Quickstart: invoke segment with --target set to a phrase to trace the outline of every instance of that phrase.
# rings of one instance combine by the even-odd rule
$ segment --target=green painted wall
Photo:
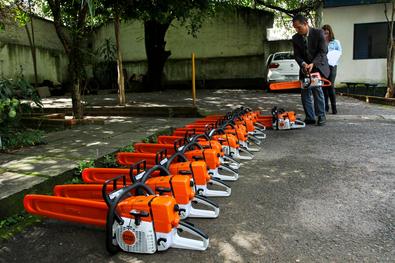
[[[249,9],[242,9],[220,13],[216,17],[207,18],[195,39],[188,34],[186,29],[177,22],[171,25],[166,37],[167,49],[171,50],[172,54],[165,67],[165,76],[168,81],[186,81],[191,79],[191,53],[195,51],[197,59],[197,80],[230,79],[260,79],[264,77],[264,67],[267,56],[274,51],[290,50],[290,41],[282,41],[268,42],[266,36],[267,28],[273,25],[273,15],[267,12]],[[68,61],[54,28],[52,22],[35,17],[34,21],[36,38],[39,82],[46,79],[56,82],[62,82],[67,80],[67,69]],[[0,32],[0,74],[6,77],[13,77],[22,65],[24,74],[30,81],[34,80],[33,66],[28,39],[24,27],[8,26],[5,31]],[[133,74],[144,74],[146,70],[146,57],[144,43],[144,32],[143,23],[136,21],[129,21],[121,25],[121,45],[125,68],[129,77]],[[97,29],[91,36],[85,46],[91,46],[94,51],[108,38],[114,39],[114,27],[112,23]],[[91,71],[91,67],[87,65],[87,72]]]
[[[61,82],[67,79],[67,67],[68,61],[63,51],[63,47],[60,42],[57,36],[52,22],[38,18],[34,18],[35,38],[37,54],[37,64],[38,78],[39,82],[46,79],[56,82]],[[31,52],[27,35],[24,27],[21,27],[16,25],[7,25],[5,31],[0,31],[0,74],[7,78],[13,78],[22,65],[24,76],[30,81],[34,81],[34,73]]]
[[[269,44],[266,37],[266,29],[273,25],[273,15],[267,12],[248,9],[241,9],[219,14],[206,20],[195,38],[188,34],[186,29],[177,22],[172,24],[166,36],[167,47],[172,53],[165,67],[166,80],[172,81],[187,80],[191,78],[191,67],[190,63],[191,53],[195,51],[198,62],[197,78],[204,79],[262,78],[265,59],[269,50]],[[143,74],[146,70],[143,24],[137,20],[121,24],[121,46],[125,67],[129,76],[133,74]],[[108,37],[114,41],[114,24],[108,24],[98,29],[92,36],[92,44],[94,49],[98,48]]]

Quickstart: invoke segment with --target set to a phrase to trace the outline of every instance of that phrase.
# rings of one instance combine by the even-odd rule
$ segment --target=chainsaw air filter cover
[[[146,253],[151,254],[156,252],[156,240],[155,236],[154,229],[152,222],[142,222],[138,225],[136,225],[134,220],[130,218],[121,218],[124,220],[124,224],[120,225],[116,222],[114,223],[113,230],[116,239],[116,243],[123,251],[137,253]]]

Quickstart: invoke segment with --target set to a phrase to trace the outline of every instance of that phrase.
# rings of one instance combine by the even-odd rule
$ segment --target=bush
[[[7,150],[28,146],[32,146],[41,144],[45,144],[45,141],[43,139],[44,132],[39,130],[26,130],[24,131],[15,131],[11,133],[11,132],[4,134],[1,136],[2,148],[6,150]]]
[[[41,99],[38,94],[35,88],[28,83],[23,77],[21,73],[16,79],[0,79],[0,135],[5,135],[14,131],[11,129],[19,125],[20,116],[22,112],[30,111],[30,103],[21,103],[21,100],[26,100],[31,101],[37,105],[37,106],[42,107]]]
[[[91,168],[95,167],[94,162],[94,160],[90,159],[88,160],[84,160],[79,162],[78,167],[77,169],[76,167],[76,171],[75,174],[77,175],[81,175],[83,170],[87,168]]]

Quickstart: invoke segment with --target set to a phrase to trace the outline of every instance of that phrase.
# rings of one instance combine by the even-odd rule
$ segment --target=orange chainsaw
[[[185,132],[191,129],[200,134],[204,133],[209,134],[210,131],[217,129],[222,129],[223,133],[232,135],[236,137],[238,142],[242,147],[249,151],[259,151],[259,148],[251,148],[251,144],[257,145],[258,147],[261,143],[260,139],[250,135],[249,134],[246,127],[241,124],[236,124],[231,120],[220,120],[215,123],[209,124],[194,124],[186,125],[182,128],[176,128],[174,134],[175,135],[180,132]]]
[[[101,184],[110,179],[118,176],[130,174],[122,178],[126,181],[121,182],[123,185],[135,183],[139,181],[150,187],[155,194],[161,195],[166,195],[174,197],[179,207],[179,213],[182,220],[188,217],[207,218],[216,218],[219,214],[219,208],[217,204],[201,196],[195,194],[193,186],[193,181],[188,177],[181,175],[170,175],[170,172],[162,166],[155,166],[148,170],[144,170],[144,166],[145,161],[141,161],[133,166],[129,169],[115,168],[87,168],[82,171],[82,180],[90,185],[83,184],[81,185],[76,184],[70,185],[60,185],[55,187],[54,192],[56,196],[72,197],[76,197],[98,201],[103,200],[101,194]],[[155,171],[160,171],[166,175],[151,177]],[[210,209],[198,209],[192,206],[195,204],[209,208]]]
[[[121,178],[116,178],[107,181],[102,188],[102,195],[105,202],[76,198],[40,195],[26,195],[24,199],[24,206],[27,212],[60,220],[105,227],[106,231],[106,248],[111,253],[116,253],[120,250],[127,252],[152,254],[158,251],[164,251],[171,247],[195,250],[206,250],[209,243],[209,237],[197,228],[185,222],[180,222],[179,207],[172,196],[156,196],[150,188],[142,183],[138,183],[118,188],[117,181]],[[178,231],[182,231],[195,238],[181,237]]]
[[[188,129],[184,128],[181,130],[177,130],[173,132],[173,136],[177,136],[186,137],[186,138],[199,135],[206,136],[211,140],[218,141],[222,146],[223,151],[225,155],[237,160],[249,160],[253,159],[254,155],[246,149],[240,145],[238,138],[235,135],[226,133],[223,129],[219,128],[210,130],[208,135],[206,131],[198,131],[195,129]]]
[[[306,126],[304,122],[296,118],[295,112],[291,111],[286,111],[282,109],[277,109],[277,107],[272,108],[273,127],[274,129],[279,130],[285,130],[303,128]]]
[[[186,142],[193,142],[193,141],[197,142],[205,149],[214,149],[219,155],[220,163],[228,166],[237,171],[240,167],[240,163],[231,157],[225,154],[223,150],[220,142],[210,139],[206,134],[192,135],[186,134],[186,136],[180,136],[164,135],[158,136],[158,144],[176,144],[179,140],[183,140]]]
[[[195,192],[198,194],[209,197],[231,196],[231,188],[221,180],[216,178],[213,178],[208,172],[207,164],[203,161],[188,161],[184,154],[180,153],[181,152],[176,153],[169,158],[166,157],[167,155],[165,148],[155,154],[151,153],[119,152],[116,157],[119,164],[130,167],[132,165],[142,160],[146,160],[146,164],[149,168],[159,164],[166,167],[173,175],[179,174],[184,175],[188,175],[194,182]],[[215,186],[224,190],[212,189],[208,186]]]
[[[164,144],[138,143],[134,144],[134,148],[136,152],[147,153],[156,153],[161,150],[165,149],[168,157],[177,152],[182,152],[189,161],[196,161],[200,160],[205,161],[209,169],[209,173],[213,178],[217,178],[226,181],[236,181],[238,178],[238,171],[230,167],[225,164],[221,164],[221,154],[215,149],[205,149],[199,144],[201,143],[195,141],[185,144],[185,139],[181,138],[176,140],[173,144]]]

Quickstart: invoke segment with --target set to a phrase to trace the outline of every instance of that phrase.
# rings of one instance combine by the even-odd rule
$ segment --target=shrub
[[[24,79],[22,73],[14,79],[0,79],[0,134],[4,135],[10,132],[14,127],[18,126],[20,118],[20,114],[30,110],[30,101],[37,105],[37,106],[42,107],[41,99],[38,94],[35,88],[32,86]],[[29,101],[27,102],[21,103],[23,99]]]
[[[45,144],[45,142],[43,138],[44,132],[39,130],[26,130],[24,131],[15,131],[11,133],[7,133],[2,135],[1,138],[1,144],[3,149],[7,150],[21,147],[38,145],[41,144]]]

